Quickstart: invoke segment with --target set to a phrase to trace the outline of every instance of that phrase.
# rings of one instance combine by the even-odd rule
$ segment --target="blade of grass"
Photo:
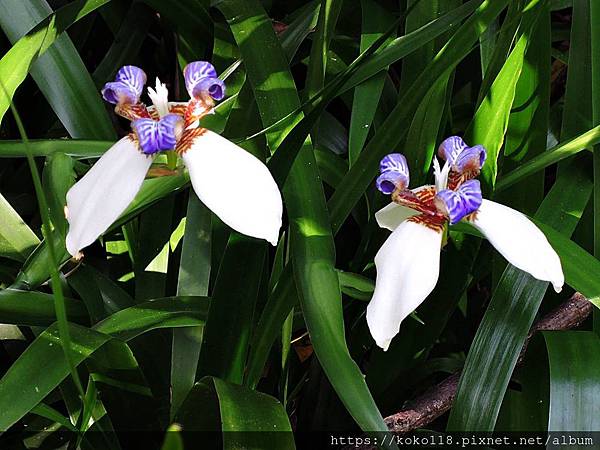
[[[600,384],[598,380],[598,374],[600,370],[600,341],[597,335],[591,332],[575,331],[564,331],[560,332],[544,331],[543,336],[547,347],[550,377],[550,396],[548,432],[578,431],[583,432],[599,429],[600,425]]]
[[[73,324],[68,324],[71,340],[68,349],[71,360],[77,366],[112,339],[127,341],[154,329],[203,325],[208,307],[208,299],[203,297],[172,297],[149,301],[116,313],[98,324],[91,329]],[[66,361],[62,347],[63,340],[55,323],[38,336],[17,359],[0,380],[0,409],[4,412],[0,417],[0,431],[5,431],[38,404],[69,375],[70,369]]]
[[[507,174],[501,177],[496,187],[496,191],[501,191],[522,180],[534,173],[576,154],[593,146],[600,143],[600,126],[596,126],[590,130],[564,143],[558,145],[526,162]]]
[[[211,248],[212,214],[208,208],[202,204],[193,191],[190,191],[187,208],[185,232],[181,254],[177,290],[177,295],[197,295],[204,296],[208,295],[211,267]],[[203,327],[173,330],[171,361],[171,417],[172,419],[195,382],[202,340]]]
[[[4,84],[5,91],[0,97],[0,121],[4,116],[15,92],[30,72],[66,129],[72,137],[79,138],[112,139],[115,135],[110,119],[93,82],[73,44],[64,32],[71,25],[110,1],[111,0],[82,0],[68,4],[54,13],[45,0],[36,0],[32,2],[22,2],[18,0],[8,0],[0,3],[0,25],[14,45],[0,60],[0,78]]]
[[[360,153],[365,143],[382,93],[387,70],[385,69],[357,86],[354,91],[349,132],[348,153],[349,164],[352,165]],[[361,0],[362,23],[361,28],[360,52],[364,52],[379,37],[392,26],[393,21],[386,10],[373,0]]]
[[[40,242],[38,238],[35,234],[12,207],[8,201],[0,194],[0,256],[19,261],[25,261],[27,258]]]
[[[480,324],[468,354],[459,384],[456,398],[449,419],[447,429],[454,431],[493,431],[501,405],[521,348],[547,289],[549,283],[540,281],[508,264],[501,278]],[[591,194],[591,184],[584,173],[579,184],[572,180],[558,181],[546,197],[534,217],[567,237],[572,234]],[[567,262],[561,258],[565,267]]]
[[[397,105],[375,135],[369,142],[357,161],[348,172],[329,202],[329,208],[333,230],[337,232],[363,193],[376,175],[379,161],[384,155],[399,144],[406,135],[406,129],[403,125],[414,112],[427,92],[438,79],[449,72],[465,57],[469,54],[472,47],[486,27],[503,11],[508,2],[504,0],[491,2],[486,0],[480,6],[453,35],[428,67],[418,78],[413,85],[399,101]]]
[[[349,354],[345,342],[339,283],[334,268],[334,249],[326,208],[323,189],[317,174],[316,163],[309,143],[304,143],[283,189],[291,227],[290,245],[293,270],[301,300],[303,311],[316,353],[330,380],[342,400],[361,428],[368,431],[383,430],[387,429],[367,388],[360,370]],[[226,17],[240,49],[261,115],[263,126],[267,127],[284,117],[299,106],[299,101],[286,59],[273,31],[272,26],[260,4],[256,1],[227,0],[217,5]],[[245,40],[245,33],[260,35],[260,40]],[[271,146],[280,137],[266,134]],[[267,61],[262,57],[267,48],[271,57]]]
[[[70,348],[71,344],[67,314],[60,276],[59,274],[58,263],[53,240],[55,235],[52,231],[47,199],[44,192],[39,174],[33,157],[28,151],[27,158],[33,181],[40,213],[42,220],[42,233],[45,239],[49,241],[48,249],[50,268],[51,287],[54,295],[55,308],[58,325],[60,344],[63,350],[66,361],[74,383],[82,400],[85,394],[74,362],[71,358]],[[26,145],[29,141],[24,126],[14,105],[10,102],[10,107],[17,125],[21,138]],[[7,95],[3,85],[2,90],[5,96]]]

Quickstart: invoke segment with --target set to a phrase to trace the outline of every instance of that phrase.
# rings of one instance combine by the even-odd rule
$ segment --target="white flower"
[[[482,146],[469,147],[458,137],[447,138],[440,146],[439,154],[447,162],[442,170],[434,158],[435,186],[424,186],[411,190],[407,190],[409,179],[406,159],[400,154],[387,155],[379,166],[382,173],[377,181],[377,188],[384,193],[392,195],[393,202],[376,213],[376,220],[380,226],[393,231],[375,256],[377,274],[374,294],[367,308],[367,321],[370,331],[378,346],[385,351],[393,338],[399,331],[401,322],[424,301],[434,288],[438,280],[440,252],[443,235],[446,227],[463,219],[475,226],[511,264],[540,280],[551,282],[556,292],[560,292],[564,283],[564,277],[559,257],[548,242],[544,234],[523,214],[506,206],[482,198],[478,180],[472,179],[477,176],[485,160],[485,150]]]
[[[181,157],[189,171],[193,188],[200,199],[230,227],[246,235],[266,240],[273,245],[277,244],[283,209],[281,195],[277,185],[267,168],[259,159],[219,135],[197,126],[199,119],[212,111],[214,100],[222,100],[225,87],[210,63],[200,61],[191,63],[183,70],[191,100],[186,103],[169,103],[167,87],[156,79],[156,89],[147,89],[154,106],[147,108],[139,101],[146,79],[145,73],[137,67],[126,66],[119,70],[115,81],[106,84],[102,92],[104,99],[116,105],[115,112],[132,121],[133,134],[123,138],[107,151],[89,171],[67,193],[66,213],[69,226],[66,242],[67,249],[72,256],[80,256],[80,250],[94,242],[123,212],[132,201],[139,190],[156,154],[162,151],[175,150]]]

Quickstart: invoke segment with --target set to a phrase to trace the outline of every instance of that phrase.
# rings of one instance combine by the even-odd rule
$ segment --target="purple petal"
[[[376,186],[378,190],[384,194],[392,194],[397,188],[404,189],[407,185],[405,177],[401,174],[393,171],[389,171],[382,174],[377,178],[376,182]]]
[[[450,224],[454,224],[458,222],[464,217],[480,208],[482,201],[482,196],[479,180],[469,180],[464,183],[455,191],[447,189],[440,191],[436,194],[436,204],[441,211],[449,218]]]
[[[147,79],[145,72],[140,68],[133,66],[124,66],[118,71],[114,82],[108,82],[101,91],[103,98],[107,101],[113,104],[134,104],[138,103]]]
[[[410,178],[408,165],[405,157],[401,154],[397,153],[393,153],[385,156],[380,163],[380,171],[382,175],[377,180],[377,186],[380,191],[384,193],[391,193],[397,187],[401,189],[408,187]],[[390,192],[386,192],[391,188],[390,182],[394,185],[394,189]]]
[[[216,100],[221,100],[225,94],[225,85],[223,81],[217,78],[217,74],[213,65],[204,61],[196,61],[187,65],[184,70],[184,76],[187,90],[191,98],[201,98],[207,95]]]
[[[440,145],[438,151],[439,156],[448,161],[453,170],[462,173],[469,171],[474,171],[478,172],[484,164],[486,157],[486,149],[481,145],[477,145],[473,147],[469,147],[459,136],[452,136],[443,141]]]
[[[177,135],[181,130],[177,128],[183,127],[183,119],[180,115],[174,114],[169,114],[157,121],[150,119],[139,119],[131,123],[132,127],[137,136],[143,153],[148,155],[167,150],[173,150],[177,143]]]
[[[457,170],[461,173],[468,171],[473,170],[478,172],[483,165],[486,159],[486,152],[485,148],[481,145],[477,145],[473,147],[467,147],[459,154],[454,163]]]
[[[447,161],[452,165],[456,160],[458,156],[464,149],[468,147],[462,138],[458,136],[451,136],[443,141],[440,145],[438,149],[438,154],[443,160]]]

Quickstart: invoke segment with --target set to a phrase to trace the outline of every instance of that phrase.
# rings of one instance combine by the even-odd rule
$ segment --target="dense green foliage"
[[[145,448],[184,449],[178,429],[212,431],[213,445],[228,448],[296,448],[292,434],[318,430],[383,431],[386,417],[454,371],[463,370],[453,409],[426,427],[438,431],[600,430],[600,322],[596,310],[578,331],[547,331],[531,343],[525,365],[516,363],[533,322],[578,291],[600,307],[600,145],[600,3],[596,0],[317,0],[310,1],[244,0],[1,0],[0,7],[1,46],[0,77],[0,429],[0,448],[60,447],[70,438],[70,448],[113,450],[131,448],[129,431],[147,431]],[[63,244],[68,225],[63,214],[66,192],[129,126],[102,102],[99,90],[123,64],[134,64],[167,83],[176,100],[188,100],[181,71],[188,61],[211,60],[227,84],[227,96],[201,125],[227,137],[267,163],[284,196],[284,227],[278,247],[233,232],[196,198],[184,168],[145,180],[134,202],[102,238],[86,249],[82,261],[71,260]],[[374,256],[389,232],[378,227],[373,213],[390,201],[373,186],[381,157],[395,151],[407,155],[414,185],[432,182],[431,163],[440,141],[454,133],[487,148],[488,160],[480,177],[485,194],[534,218],[560,256],[567,284],[560,294],[508,263],[466,225],[452,230],[442,254],[439,284],[430,296],[404,324],[387,353],[376,347],[365,322],[365,309],[375,284]],[[243,203],[244,179],[228,179],[224,168],[224,183],[239,183]],[[220,431],[288,431],[288,433],[224,433]],[[166,169],[167,157],[155,159],[155,168]]]

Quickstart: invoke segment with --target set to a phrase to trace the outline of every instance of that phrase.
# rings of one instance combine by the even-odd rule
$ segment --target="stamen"
[[[446,189],[448,185],[448,179],[450,170],[450,166],[448,162],[445,163],[443,168],[440,169],[439,162],[435,156],[433,158],[434,177],[437,192]]]
[[[165,84],[161,83],[161,82],[157,76],[156,81],[156,85],[155,90],[148,86],[148,94],[159,115],[159,117],[163,117],[169,114],[168,95],[168,90]]]

